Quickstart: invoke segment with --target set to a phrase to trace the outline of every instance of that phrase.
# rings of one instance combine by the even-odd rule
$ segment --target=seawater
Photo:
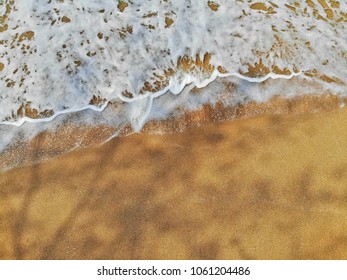
[[[302,1],[251,1],[229,0],[203,1],[175,0],[131,1],[63,0],[3,0],[0,4],[0,148],[4,149],[20,138],[30,139],[43,130],[56,128],[75,112],[83,111],[76,122],[88,125],[100,122],[120,127],[130,123],[134,131],[139,131],[148,120],[163,119],[173,114],[177,108],[193,110],[205,103],[213,104],[220,100],[226,105],[241,104],[250,101],[264,102],[277,95],[289,98],[304,94],[328,93],[346,97],[347,67],[347,4],[343,1],[312,0]],[[111,102],[119,107],[116,113],[99,115]],[[190,94],[193,87],[206,88],[200,95]],[[221,79],[233,84],[232,93]],[[288,84],[289,79],[295,79],[295,83]],[[183,95],[176,99],[177,94]]]

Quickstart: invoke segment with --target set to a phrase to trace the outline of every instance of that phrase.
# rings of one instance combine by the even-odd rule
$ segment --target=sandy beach
[[[342,108],[315,113],[285,114],[278,115],[266,112],[262,115],[192,127],[180,133],[168,133],[161,135],[142,133],[116,138],[102,145],[85,148],[34,165],[16,168],[0,174],[0,259],[347,259],[347,108]],[[144,131],[152,131],[149,125]]]

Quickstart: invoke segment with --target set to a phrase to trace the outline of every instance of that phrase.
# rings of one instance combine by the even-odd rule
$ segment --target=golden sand
[[[189,128],[181,133],[169,133],[162,135],[154,135],[143,133],[117,138],[101,146],[83,149],[32,166],[17,168],[0,174],[0,259],[347,259],[347,108],[312,114],[265,115]]]

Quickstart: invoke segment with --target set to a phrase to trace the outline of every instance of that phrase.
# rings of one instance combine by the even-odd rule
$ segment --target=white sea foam
[[[347,3],[340,1],[239,1],[234,0],[196,1],[183,0],[167,1],[158,0],[146,1],[141,0],[123,1],[73,0],[4,0],[0,7],[1,18],[0,23],[0,80],[0,122],[3,148],[8,141],[4,134],[4,125],[20,126],[27,122],[33,124],[51,121],[60,115],[88,109],[102,112],[109,102],[124,102],[124,116],[132,125],[135,130],[140,130],[147,119],[168,114],[168,110],[178,106],[170,103],[163,104],[163,100],[176,100],[168,96],[157,102],[161,107],[156,107],[153,100],[167,92],[179,94],[187,84],[204,87],[219,77],[236,80],[239,85],[235,90],[241,97],[234,93],[223,99],[224,103],[242,102],[244,98],[261,102],[276,94],[285,95],[291,91],[291,96],[298,95],[292,90],[283,90],[283,82],[270,83],[272,88],[260,84],[267,79],[289,79],[296,76],[304,83],[311,82],[320,86],[321,91],[346,96],[347,70]],[[178,66],[180,59],[186,57],[203,60],[207,52],[211,57],[208,63],[212,70],[207,70],[202,67],[195,66],[185,70]],[[188,100],[197,104],[207,99],[213,103],[215,95],[208,91],[209,95]],[[302,87],[300,92],[313,92]],[[189,108],[195,106],[186,102],[185,106]],[[252,72],[258,64],[263,66]],[[174,70],[168,75],[168,69]]]
[[[121,130],[129,125],[129,121],[133,116],[135,102],[124,103],[120,102],[107,107],[101,112],[88,109],[59,115],[51,121],[43,122],[26,122],[21,126],[6,125],[0,126],[0,150],[5,151],[0,156],[0,172],[19,165],[31,164],[87,145],[86,141],[88,134],[78,134],[79,127],[87,127],[93,130],[102,127],[107,127],[111,132],[105,135],[94,134],[94,137],[99,137],[96,142],[101,144],[119,135]],[[261,83],[251,83],[243,79],[233,76],[219,78],[199,90],[193,90],[194,84],[187,85],[180,94],[164,94],[157,98],[152,99],[151,109],[147,111],[146,121],[156,121],[179,117],[187,111],[194,111],[202,109],[205,104],[209,104],[213,107],[219,103],[229,106],[235,106],[253,101],[264,102],[275,96],[279,95],[288,98],[313,94],[317,92],[324,93],[324,87],[310,81],[303,80],[301,76],[296,76],[291,79],[269,79]],[[44,131],[45,137],[40,140],[44,143],[44,149],[35,150],[35,144],[30,144],[30,139]],[[174,130],[181,131],[185,129],[185,123],[181,123]],[[159,133],[168,131],[159,126],[154,132]],[[127,134],[134,132],[130,130]]]

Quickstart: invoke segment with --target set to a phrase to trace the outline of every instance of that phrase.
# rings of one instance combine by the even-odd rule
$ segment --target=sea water
[[[289,1],[195,0],[147,0],[118,1],[78,0],[3,0],[0,5],[0,150],[5,149],[19,139],[30,139],[42,131],[55,128],[72,118],[79,124],[90,125],[101,123],[120,128],[130,123],[133,131],[139,131],[148,120],[164,119],[173,114],[176,109],[194,110],[203,104],[221,102],[227,106],[241,104],[251,101],[264,102],[277,95],[289,98],[305,94],[333,94],[343,97],[347,95],[347,4],[343,1],[312,0],[302,1]],[[199,94],[190,94],[194,87],[203,88]],[[118,110],[105,110],[110,104],[116,105]],[[226,83],[233,84],[232,91],[226,87]],[[119,135],[116,128],[113,136]]]

